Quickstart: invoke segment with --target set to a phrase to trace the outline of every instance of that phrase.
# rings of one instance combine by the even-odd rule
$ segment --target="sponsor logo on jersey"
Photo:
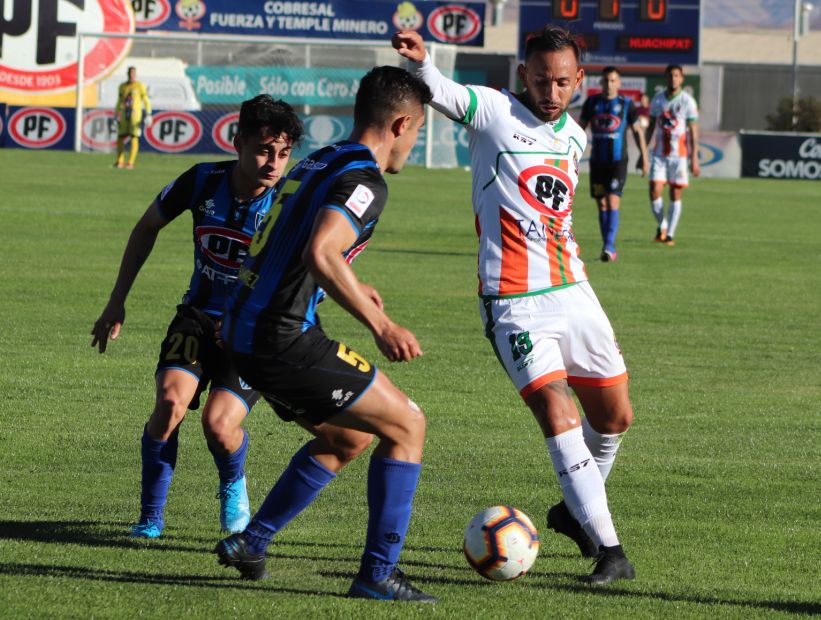
[[[541,213],[554,217],[562,218],[569,214],[575,189],[573,181],[567,172],[555,166],[545,164],[530,167],[521,172],[518,178],[518,185],[521,196],[532,207]]]
[[[251,237],[243,232],[216,226],[201,226],[195,228],[195,235],[204,254],[215,263],[223,267],[238,270],[247,252],[247,248],[251,241]]]
[[[207,215],[212,216],[215,214],[216,204],[212,198],[208,198],[203,205],[199,205],[198,210],[206,214]]]
[[[529,146],[535,143],[535,139],[524,135],[519,133],[514,133],[513,136],[514,139],[525,144]]]
[[[437,40],[447,43],[463,43],[471,40],[479,34],[481,27],[481,21],[478,14],[467,7],[456,5],[447,5],[433,10],[429,15],[427,21],[427,28]]]
[[[592,124],[594,132],[609,133],[615,133],[621,125],[621,117],[611,114],[600,114],[593,117]]]
[[[62,92],[76,88],[77,72],[77,34],[82,32],[131,33],[134,29],[134,17],[128,0],[74,0],[62,3],[56,0],[6,0],[0,13],[0,36],[3,40],[0,62],[0,88],[34,93]],[[90,39],[84,39],[84,74],[86,84],[106,75],[121,62],[131,48],[128,39]]]
[[[216,145],[223,150],[232,154],[236,152],[233,144],[233,140],[238,131],[239,112],[231,112],[219,118],[214,125],[212,129],[212,138]]]
[[[113,110],[91,110],[83,114],[82,135],[82,143],[87,147],[93,150],[110,150],[116,146],[117,132],[117,123]]]
[[[361,218],[364,214],[368,207],[374,201],[374,195],[371,189],[363,185],[358,184],[345,204],[354,214]]]
[[[139,29],[149,29],[156,28],[161,25],[167,20],[171,13],[171,5],[169,0],[130,0],[136,20],[136,27]]]
[[[326,168],[328,164],[325,162],[319,162],[307,157],[300,161],[297,167],[302,168],[308,170],[320,170]]]
[[[185,151],[196,145],[200,140],[203,132],[201,123],[193,114],[179,111],[169,111],[154,115],[152,125],[146,130],[146,138],[153,147],[163,152],[173,153]]]
[[[52,108],[29,107],[20,109],[9,118],[8,125],[9,136],[19,145],[30,148],[47,148],[54,145],[62,139],[66,132],[66,122],[62,115]]]
[[[678,125],[678,118],[671,112],[666,112],[659,117],[659,123],[663,130],[669,132],[673,131]]]
[[[331,392],[331,397],[335,402],[335,407],[341,407],[347,403],[354,394],[352,391],[344,391],[341,389],[336,389]]]

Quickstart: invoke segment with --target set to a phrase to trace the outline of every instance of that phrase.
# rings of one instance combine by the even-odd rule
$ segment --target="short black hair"
[[[302,139],[304,131],[303,125],[293,109],[287,102],[280,100],[274,100],[270,95],[258,95],[252,99],[244,101],[241,105],[238,124],[238,133],[244,136],[260,133],[265,128],[270,128],[273,135],[277,136],[284,133],[293,144],[297,144]]]
[[[423,106],[431,101],[432,94],[428,86],[420,79],[403,69],[391,66],[380,66],[372,69],[362,78],[356,96],[354,112],[355,125],[361,127],[384,127],[390,120],[392,116],[402,111],[410,104],[416,103]]]
[[[673,70],[679,70],[684,76],[684,71],[681,65],[677,64],[668,64],[664,70],[664,74],[667,75],[671,74]]]
[[[611,73],[615,73],[620,76],[621,76],[621,71],[615,66],[606,66],[602,71],[602,77],[605,77]]]
[[[527,34],[525,41],[525,61],[534,53],[559,51],[568,48],[572,49],[578,63],[581,59],[581,46],[578,37],[569,31],[556,25],[549,24],[545,26],[540,30]]]

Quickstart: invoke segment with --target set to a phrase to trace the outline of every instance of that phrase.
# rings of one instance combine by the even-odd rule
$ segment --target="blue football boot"
[[[148,538],[152,539],[159,538],[162,532],[163,526],[163,522],[157,522],[147,518],[144,518],[130,528],[130,538]]]
[[[245,530],[251,518],[245,475],[232,483],[220,483],[219,491],[217,496],[220,500],[220,522],[222,530],[231,533],[239,533]]]

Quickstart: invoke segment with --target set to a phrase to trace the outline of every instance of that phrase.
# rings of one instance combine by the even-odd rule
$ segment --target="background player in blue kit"
[[[326,337],[315,310],[326,294],[370,329],[380,351],[391,361],[408,361],[423,354],[415,336],[387,316],[372,290],[362,286],[349,264],[369,241],[388,197],[383,173],[398,173],[409,155],[424,120],[424,106],[432,97],[426,85],[402,69],[378,66],[362,79],[356,98],[353,129],[350,139],[319,149],[295,165],[280,188],[277,200],[259,227],[228,300],[222,334],[228,354],[243,378],[266,398],[279,416],[313,429],[318,436],[299,450],[243,533],[224,538],[214,549],[223,565],[236,567],[245,579],[266,578],[265,551],[276,532],[302,511],[337,474],[337,458],[327,453],[325,433],[338,428],[355,438],[367,432],[380,438],[370,461],[367,492],[369,515],[366,541],[359,572],[347,593],[353,597],[434,602],[434,598],[416,589],[396,566],[410,520],[413,498],[419,477],[426,426],[424,413],[370,362],[342,343]]]
[[[603,243],[600,259],[605,262],[617,260],[616,239],[620,216],[620,200],[627,177],[628,162],[626,133],[628,128],[632,131],[636,143],[641,152],[637,167],[645,177],[648,173],[649,163],[645,137],[634,101],[618,93],[621,85],[620,71],[615,66],[608,66],[602,72],[601,82],[602,92],[591,96],[584,103],[580,120],[581,127],[585,129],[590,125],[592,133],[592,150],[590,160],[591,195],[597,202],[601,235]]]
[[[155,538],[161,536],[168,490],[176,463],[179,427],[188,409],[197,410],[201,393],[211,385],[202,416],[203,429],[219,473],[220,522],[223,531],[242,531],[250,517],[244,470],[249,438],[240,424],[258,397],[231,366],[216,339],[227,287],[234,281],[249,242],[276,195],[274,189],[287,167],[293,145],[301,139],[304,128],[291,106],[263,94],[242,104],[235,143],[238,160],[197,164],[167,186],[150,205],[131,233],[109,301],[93,328],[92,346],[98,345],[100,353],[105,352],[109,338],[116,339],[125,320],[125,300],[140,269],[149,256],[160,230],[187,210],[193,218],[194,270],[188,289],[163,341],[156,373],[156,403],[142,436],[142,480],[141,511],[138,523],[132,527],[132,537]]]

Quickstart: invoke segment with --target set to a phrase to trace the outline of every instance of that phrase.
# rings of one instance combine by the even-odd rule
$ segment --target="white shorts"
[[[480,309],[485,325],[485,333],[491,342],[498,357],[523,399],[550,382],[565,378],[569,384],[605,387],[626,382],[628,378],[624,361],[609,321],[591,287],[586,281],[562,289],[538,295],[510,298],[480,300]]]
[[[674,186],[687,187],[689,183],[688,168],[688,157],[664,157],[654,155],[651,160],[650,181],[667,183]]]

